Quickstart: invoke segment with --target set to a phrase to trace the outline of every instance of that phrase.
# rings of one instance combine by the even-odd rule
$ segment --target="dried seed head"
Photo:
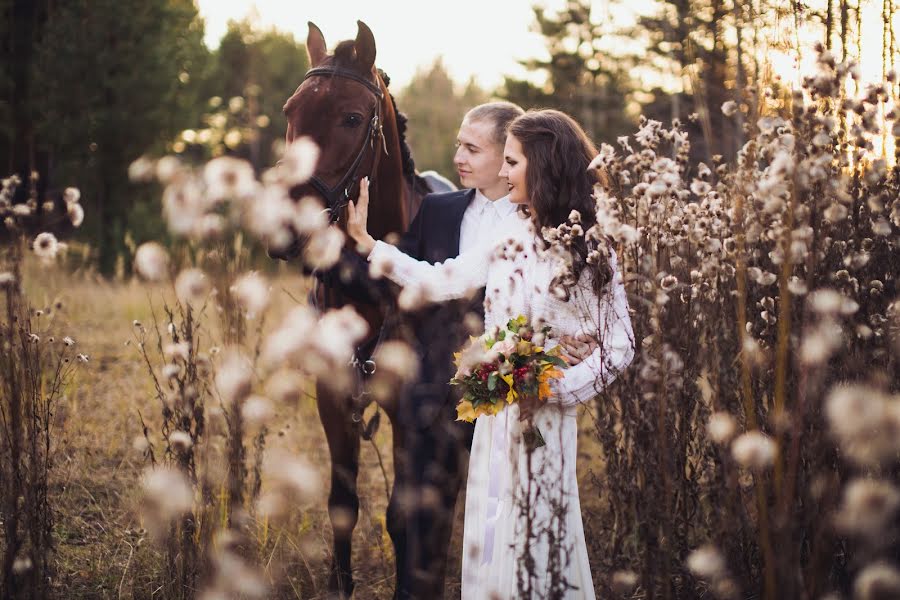
[[[68,187],[64,190],[63,197],[64,200],[67,205],[77,204],[80,200],[81,194],[79,189],[75,187]]]
[[[195,268],[190,268],[184,270],[179,273],[175,281],[175,291],[178,298],[183,304],[190,305],[198,305],[205,301],[211,289],[210,281],[202,270]]]
[[[73,227],[80,227],[84,219],[84,208],[79,204],[76,203],[67,205],[67,215]]]
[[[334,227],[328,227],[315,233],[310,239],[303,252],[304,261],[311,267],[317,269],[327,269],[335,265],[340,258],[340,253],[345,241],[346,237],[340,230]]]
[[[156,166],[154,162],[146,156],[142,156],[131,163],[128,168],[128,176],[131,181],[136,182],[147,182],[153,179],[155,175]]]
[[[13,562],[12,568],[13,574],[20,575],[29,571],[33,568],[33,564],[31,558],[26,556],[17,556]]]
[[[723,445],[729,443],[734,436],[737,430],[737,423],[733,417],[728,413],[719,411],[711,415],[707,425],[707,431],[712,441],[717,444]]]
[[[237,301],[245,311],[251,315],[260,315],[267,308],[269,301],[269,285],[265,278],[256,272],[252,272],[241,276],[237,279],[231,289],[234,296]]]
[[[145,470],[142,479],[142,485],[148,507],[165,520],[177,517],[191,510],[193,502],[193,491],[185,475],[173,468],[165,467],[156,467]]]
[[[696,577],[708,580],[717,579],[725,574],[726,567],[725,560],[720,551],[714,546],[709,544],[700,547],[691,552],[687,559],[686,563],[688,568]]]
[[[253,169],[249,162],[229,156],[222,156],[213,159],[204,165],[203,174],[208,198],[213,201],[229,198],[242,198],[253,194],[258,187]]]
[[[409,381],[415,378],[418,372],[419,362],[417,355],[407,343],[397,340],[392,340],[382,344],[373,357],[377,367],[377,372],[389,373],[402,381]]]
[[[293,406],[298,402],[304,389],[304,380],[298,372],[287,369],[276,371],[267,381],[265,387],[267,394],[275,402],[279,404]]]
[[[159,281],[165,278],[168,274],[169,257],[165,249],[159,244],[155,242],[148,242],[139,246],[135,254],[134,263],[135,269],[140,276],[149,281]]]
[[[759,472],[768,467],[773,463],[777,450],[775,443],[770,437],[759,431],[749,431],[737,437],[732,443],[732,455],[740,466]]]
[[[843,502],[835,517],[835,523],[838,529],[848,534],[876,538],[887,530],[900,507],[900,491],[888,482],[869,479],[858,478],[848,483],[844,490]]]
[[[55,258],[59,249],[59,245],[55,236],[48,232],[44,232],[37,235],[33,243],[33,250],[38,257],[44,260],[51,260]]]
[[[258,395],[252,395],[245,400],[241,411],[242,417],[250,428],[259,429],[266,426],[274,419],[275,415],[274,407],[269,399]]]
[[[169,343],[163,346],[163,353],[166,358],[173,359],[179,359],[186,362],[189,358],[191,347],[188,342],[180,342],[178,343]]]
[[[313,175],[320,152],[319,148],[311,138],[304,136],[292,142],[286,149],[280,164],[280,172],[284,182],[288,185],[297,185],[305,182]]]
[[[617,571],[613,573],[611,586],[616,594],[623,596],[625,596],[631,593],[637,585],[638,581],[638,574],[632,571],[629,570],[625,571]]]
[[[858,600],[884,600],[900,597],[900,572],[894,567],[886,563],[878,562],[868,566],[861,571],[854,582],[854,598]]]
[[[224,404],[231,405],[241,402],[250,394],[252,377],[252,369],[248,358],[236,350],[230,350],[225,355],[217,370],[215,380],[218,391]]]
[[[189,433],[179,430],[177,430],[169,434],[168,441],[173,450],[179,453],[186,453],[191,447],[193,443],[192,439]]]

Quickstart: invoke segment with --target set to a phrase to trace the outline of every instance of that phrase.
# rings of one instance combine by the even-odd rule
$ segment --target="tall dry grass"
[[[638,346],[637,360],[581,414],[579,467],[583,515],[598,595],[623,598],[890,597],[900,592],[897,543],[900,314],[897,289],[900,188],[895,162],[871,155],[873,144],[896,119],[890,89],[874,87],[853,98],[844,91],[854,68],[821,54],[819,71],[800,91],[768,90],[721,108],[747,123],[748,141],[734,163],[690,164],[688,139],[679,126],[647,121],[617,148],[604,146],[597,160],[616,185],[596,193],[599,228],[579,234],[571,222],[558,233],[612,240],[624,271]],[[338,389],[353,382],[345,361],[365,326],[350,310],[319,314],[302,302],[310,282],[295,272],[249,275],[240,228],[267,246],[287,244],[292,231],[312,236],[302,259],[311,267],[331,265],[343,240],[322,218],[320,205],[290,202],[286,188],[311,172],[315,150],[306,146],[258,181],[243,163],[222,158],[196,170],[170,159],[136,164],[133,175],[158,177],[166,186],[164,209],[171,231],[181,240],[174,249],[144,245],[135,256],[136,270],[154,284],[99,282],[88,273],[47,280],[67,288],[64,314],[80,350],[92,347],[89,376],[74,387],[59,386],[53,420],[33,393],[3,396],[30,399],[15,409],[20,426],[4,438],[4,458],[37,447],[33,497],[45,499],[30,516],[16,510],[27,481],[4,487],[4,551],[32,552],[16,574],[54,572],[48,590],[67,597],[324,597],[330,533],[322,486],[328,455],[311,396],[313,379],[326,376]],[[357,597],[387,598],[392,592],[392,557],[384,529],[384,482],[378,453],[364,451],[360,488],[363,512],[355,554]],[[29,337],[41,323],[28,311],[4,328],[4,339],[22,353],[0,365],[51,374],[61,352],[40,359]],[[0,268],[7,307],[13,289],[24,275]],[[62,429],[26,428],[29,413]],[[373,443],[384,456],[390,441],[384,427]],[[10,385],[38,387],[17,375],[4,378]],[[13,473],[23,463],[4,459]]]
[[[618,186],[597,196],[599,234],[610,235],[621,248],[639,347],[638,359],[613,388],[597,397],[595,434],[604,448],[605,470],[598,484],[605,508],[589,536],[601,565],[597,579],[603,592],[622,597],[818,598],[828,594],[858,598],[888,597],[900,593],[896,560],[898,491],[896,478],[898,386],[898,228],[900,224],[900,176],[884,157],[872,156],[873,140],[882,136],[896,115],[889,86],[873,86],[854,98],[845,92],[856,67],[837,63],[823,50],[817,72],[792,94],[774,88],[721,108],[728,114],[744,118],[749,139],[733,164],[688,164],[689,141],[680,128],[647,121],[617,149],[604,145],[598,160]]]
[[[35,189],[38,176],[35,172],[29,180],[27,202],[13,206],[12,199],[21,181],[15,176],[3,180],[0,195],[1,236],[6,241],[0,248],[0,289],[3,299],[0,315],[0,481],[0,519],[3,525],[0,565],[0,596],[7,598],[45,597],[55,571],[52,558],[55,519],[50,494],[50,479],[56,456],[59,421],[57,415],[61,398],[70,391],[78,365],[88,361],[88,356],[76,350],[76,341],[67,331],[63,300],[57,299],[44,303],[26,294],[23,262],[30,248],[45,265],[55,260],[61,245],[52,234],[45,231],[32,238],[28,230],[52,226],[64,221],[79,226],[83,217],[77,189],[68,187],[60,204],[49,201],[38,205]]]

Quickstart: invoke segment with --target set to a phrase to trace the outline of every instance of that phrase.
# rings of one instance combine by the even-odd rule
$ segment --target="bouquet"
[[[455,363],[458,369],[450,383],[464,387],[464,393],[457,406],[457,420],[471,422],[482,415],[496,415],[506,406],[525,398],[535,398],[540,401],[544,401],[551,396],[550,379],[562,377],[561,368],[567,367],[567,363],[561,358],[559,348],[544,350],[543,345],[550,331],[550,327],[546,325],[537,330],[521,315],[508,321],[505,328],[496,327],[477,338],[472,338],[468,346],[455,354]],[[526,444],[532,447],[539,447],[545,444],[538,428],[531,426],[524,433]]]

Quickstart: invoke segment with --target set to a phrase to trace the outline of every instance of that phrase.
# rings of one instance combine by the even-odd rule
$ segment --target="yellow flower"
[[[488,402],[487,411],[493,415],[497,415],[505,406],[503,402],[497,402],[492,404]]]
[[[552,364],[545,365],[538,379],[539,383],[539,392],[538,390],[539,399],[543,400],[549,398],[552,394],[552,393],[549,383],[551,379],[559,378],[563,376],[563,373]]]
[[[508,385],[509,389],[506,396],[506,403],[510,404],[515,401],[517,395],[513,388],[514,386],[514,381],[512,373],[508,373],[510,374],[500,375],[501,379]],[[502,402],[498,402],[498,405],[502,406]]]
[[[457,406],[457,421],[473,422],[477,416],[475,409],[470,401],[461,401]]]

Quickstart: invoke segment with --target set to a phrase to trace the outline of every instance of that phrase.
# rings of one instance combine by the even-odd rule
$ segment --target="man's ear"
[[[376,47],[373,33],[365,23],[361,21],[357,21],[358,25],[358,32],[355,44],[356,54],[361,67],[366,71],[371,70],[375,62],[376,54]]]
[[[306,46],[309,57],[311,69],[318,66],[327,55],[327,49],[324,37],[321,31],[311,20],[308,24],[309,29]]]

